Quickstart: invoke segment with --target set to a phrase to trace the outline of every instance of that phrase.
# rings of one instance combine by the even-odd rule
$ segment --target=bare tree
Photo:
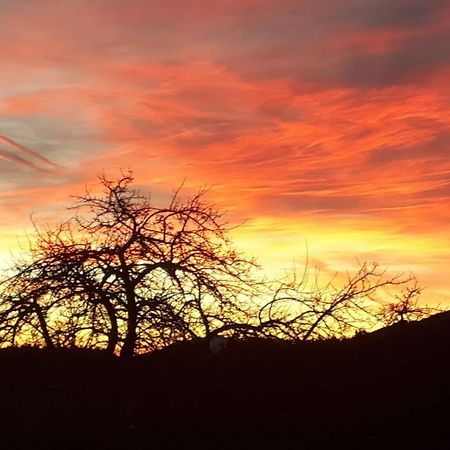
[[[255,262],[236,251],[228,237],[229,227],[215,207],[206,201],[204,190],[186,200],[181,200],[177,191],[167,207],[154,206],[149,197],[131,187],[133,175],[129,173],[115,180],[99,177],[103,193],[96,196],[89,191],[76,198],[73,216],[54,229],[35,226],[36,234],[22,260],[18,260],[10,273],[1,283],[0,306],[0,340],[12,344],[31,343],[48,346],[80,346],[105,349],[128,357],[137,352],[153,350],[177,342],[201,337],[211,339],[219,335],[239,337],[261,337],[299,341],[347,336],[361,328],[368,329],[379,324],[380,314],[376,293],[386,288],[404,285],[413,279],[399,275],[389,277],[375,264],[364,264],[341,285],[333,280],[321,287],[316,279],[311,283],[306,270],[301,277],[294,275],[278,282],[264,281],[255,271]],[[399,318],[421,318],[425,312],[413,302],[420,290],[414,287],[401,301],[381,310],[389,324]]]
[[[419,305],[419,299],[420,295],[423,290],[416,282],[411,286],[407,286],[400,294],[396,294],[394,301],[384,304],[378,312],[378,318],[383,324],[389,326],[399,322],[408,322],[420,320],[442,311],[444,310],[439,307],[430,307],[426,305]]]
[[[347,279],[338,281],[334,275],[325,285],[320,283],[318,275],[310,277],[307,266],[300,276],[294,271],[281,280],[267,282],[263,290],[259,290],[259,297],[253,300],[248,321],[242,322],[231,321],[217,328],[214,333],[229,333],[238,337],[256,337],[285,340],[295,342],[333,338],[346,338],[360,332],[378,328],[384,324],[380,319],[383,308],[380,309],[381,299],[392,294],[392,290],[403,286],[409,293],[415,289],[409,285],[416,280],[412,275],[397,274],[389,275],[375,263],[363,263],[355,273],[347,273]],[[432,308],[415,306],[414,311],[410,308],[408,317],[412,320],[430,315]],[[396,298],[400,298],[397,293]]]
[[[267,337],[274,336],[293,341],[306,341],[336,337],[340,338],[349,336],[361,330],[369,330],[379,325],[379,301],[376,297],[379,292],[406,285],[414,278],[400,274],[389,276],[375,263],[363,263],[354,274],[347,273],[346,281],[337,281],[335,275],[325,285],[321,285],[317,275],[311,279],[307,269],[300,277],[294,272],[290,274],[280,282],[270,284],[270,291],[271,295],[267,295],[268,300],[261,305],[258,311],[259,326],[257,334]]]
[[[57,228],[43,230],[36,227],[36,237],[29,250],[29,258],[15,265],[15,274],[3,283],[4,292],[0,313],[2,337],[14,342],[19,332],[34,330],[33,335],[39,334],[47,346],[67,344],[67,340],[90,346],[105,343],[108,350],[113,351],[120,347],[121,356],[130,356],[136,351],[155,348],[183,339],[209,335],[227,320],[248,320],[248,306],[240,297],[246,292],[250,292],[257,286],[250,276],[256,263],[241,256],[232,246],[227,236],[227,226],[215,208],[204,200],[204,190],[188,200],[181,202],[177,191],[168,207],[157,207],[151,204],[150,199],[130,187],[133,177],[130,172],[116,181],[101,177],[103,195],[97,197],[89,192],[77,199],[76,214]]]

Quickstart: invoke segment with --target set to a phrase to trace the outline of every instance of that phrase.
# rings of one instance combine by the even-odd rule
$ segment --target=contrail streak
[[[35,164],[13,153],[3,150],[0,149],[0,159],[3,159],[12,162],[18,163],[27,167],[37,170],[41,171],[45,169],[43,169]]]
[[[57,165],[39,153],[27,147],[20,144],[5,136],[0,134],[0,141],[18,150],[27,155],[32,156],[44,163],[53,167],[58,167]],[[30,166],[34,167],[38,167],[31,163],[30,162]],[[25,159],[18,157],[21,161],[26,161]]]

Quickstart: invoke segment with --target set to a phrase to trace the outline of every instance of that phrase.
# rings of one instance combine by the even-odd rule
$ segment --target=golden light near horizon
[[[269,273],[281,273],[305,262],[306,246],[310,265],[328,274],[352,270],[361,261],[376,261],[393,272],[413,272],[426,289],[422,296],[427,303],[450,305],[450,283],[446,272],[450,262],[450,98],[449,5],[440,1],[355,2],[350,0],[328,4],[287,0],[187,2],[175,6],[163,1],[132,0],[126,3],[98,0],[25,2],[7,0],[0,6],[0,70],[0,265],[6,265],[10,251],[18,252],[17,237],[30,230],[30,213],[38,222],[51,223],[66,217],[71,195],[81,194],[100,172],[115,177],[121,169],[134,168],[138,187],[151,192],[155,201],[164,202],[184,179],[186,195],[205,185],[212,187],[208,198],[228,213],[231,224],[244,223],[231,233],[238,248],[258,258]]]

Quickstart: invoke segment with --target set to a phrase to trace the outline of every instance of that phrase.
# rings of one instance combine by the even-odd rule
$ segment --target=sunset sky
[[[80,194],[102,172],[115,177],[122,169],[134,168],[137,185],[152,192],[155,199],[164,199],[184,180],[186,194],[206,185],[213,186],[208,196],[222,208],[233,225],[245,221],[233,234],[238,247],[255,256],[269,270],[280,270],[304,263],[307,245],[310,265],[328,273],[355,269],[360,261],[376,261],[393,273],[412,270],[425,288],[424,302],[450,304],[450,2],[446,0],[24,0],[0,0],[0,266],[6,264],[20,237],[29,229],[31,213],[35,220],[50,223],[65,215],[72,194]]]

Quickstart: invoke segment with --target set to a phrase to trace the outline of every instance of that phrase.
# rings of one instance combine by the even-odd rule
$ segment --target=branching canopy
[[[308,286],[304,276],[298,281],[295,276],[275,283],[264,281],[256,275],[257,264],[235,250],[228,236],[229,229],[221,214],[206,199],[204,189],[188,200],[181,200],[177,191],[167,207],[156,207],[148,197],[132,187],[133,175],[129,173],[116,180],[100,177],[103,194],[98,196],[88,191],[76,199],[73,216],[56,228],[43,229],[36,226],[36,234],[23,260],[17,261],[12,274],[3,280],[0,301],[0,340],[11,344],[32,343],[49,347],[73,345],[104,348],[111,352],[119,351],[125,357],[171,344],[177,341],[204,337],[208,338],[218,334],[278,338],[296,341],[348,335],[352,331],[379,323],[379,312],[373,310],[375,292],[381,288],[405,284],[412,279],[398,276],[387,278],[376,264],[365,264],[341,286]],[[384,317],[390,323],[397,317],[423,317],[427,312],[412,301],[419,292],[417,288],[384,311]]]

